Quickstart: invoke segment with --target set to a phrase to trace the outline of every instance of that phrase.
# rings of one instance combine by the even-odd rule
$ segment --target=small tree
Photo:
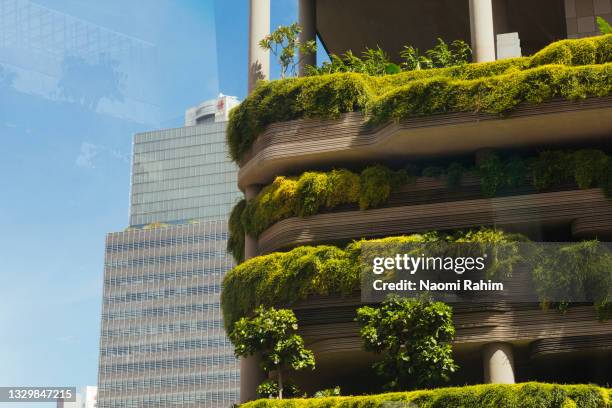
[[[290,368],[294,370],[300,370],[308,368],[314,369],[315,361],[312,351],[305,349],[302,337],[294,333],[298,328],[297,319],[291,310],[259,307],[252,318],[242,318],[235,323],[233,330],[229,333],[229,337],[235,348],[235,356],[240,357],[245,357],[255,354],[261,354],[262,368],[265,372],[276,371],[278,379],[278,398],[283,399],[283,369]],[[266,389],[270,388],[270,384],[266,382]]]
[[[386,388],[393,390],[401,390],[434,386],[448,380],[457,367],[453,360],[451,344],[455,331],[452,321],[452,312],[450,307],[444,303],[427,300],[419,300],[391,297],[378,307],[363,307],[358,309],[356,321],[361,325],[360,334],[364,342],[364,350],[382,354],[382,360],[372,365],[377,373],[386,380]]]
[[[289,70],[293,76],[296,72],[296,66],[301,62],[301,58],[296,61],[296,53],[301,52],[303,56],[310,54],[316,51],[316,42],[313,40],[301,43],[298,38],[302,29],[296,22],[288,26],[280,26],[273,32],[260,41],[259,46],[264,49],[270,50],[277,59],[281,68],[281,78],[285,78]]]

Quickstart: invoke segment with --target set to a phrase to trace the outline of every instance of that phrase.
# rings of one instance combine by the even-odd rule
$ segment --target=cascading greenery
[[[446,175],[449,188],[455,188],[461,185],[464,174],[469,171],[480,179],[482,193],[487,197],[494,197],[501,189],[528,186],[541,190],[573,182],[580,188],[602,187],[608,196],[612,182],[610,160],[604,151],[592,149],[582,149],[575,151],[544,151],[534,157],[522,158],[518,156],[503,157],[493,152],[483,155],[476,164],[452,162],[446,169],[438,166],[426,166],[421,171],[412,164],[398,171],[379,165],[368,167],[358,174],[345,169],[338,169],[327,172],[307,172],[297,177],[277,177],[272,184],[264,188],[256,198],[247,202],[243,200],[235,206],[230,217],[228,249],[239,263],[243,260],[245,232],[257,237],[273,224],[286,218],[309,216],[347,204],[358,204],[361,210],[378,207],[387,203],[392,192],[409,183],[414,182],[417,176],[428,177],[439,177]]]
[[[262,82],[242,104],[231,112],[227,136],[231,156],[236,162],[240,162],[264,128],[272,123],[310,117],[333,118],[343,113],[359,111],[365,113],[371,123],[375,124],[420,115],[448,112],[483,112],[497,114],[508,112],[521,103],[540,103],[557,97],[572,100],[595,96],[604,96],[610,93],[612,84],[612,34],[584,39],[560,41],[552,44],[532,56],[485,63],[459,65],[454,67],[412,71],[382,76],[373,76],[351,72]]]
[[[490,229],[459,231],[452,234],[430,233],[356,241],[343,248],[327,245],[298,247],[287,252],[278,252],[249,259],[228,272],[224,279],[221,303],[226,329],[231,330],[235,321],[249,314],[258,307],[282,306],[288,307],[298,301],[316,295],[332,295],[347,296],[360,290],[364,262],[373,245],[378,249],[387,249],[394,253],[407,244],[424,243],[473,243],[488,248],[493,244],[503,244],[495,256],[499,267],[495,273],[509,274],[516,263],[524,260],[539,266],[532,271],[532,277],[543,306],[550,307],[550,298],[554,294],[555,306],[563,311],[569,301],[578,297],[586,297],[593,300],[602,320],[607,318],[612,310],[612,254],[596,241],[562,244],[554,251],[534,252],[533,258],[523,259],[509,244],[528,241],[523,236]],[[584,262],[585,254],[589,256],[589,262]]]
[[[387,201],[392,191],[407,182],[409,178],[405,170],[395,171],[381,165],[375,165],[365,169],[359,174],[343,169],[326,172],[307,172],[298,177],[277,177],[272,184],[264,188],[256,198],[247,202],[243,200],[236,205],[232,211],[229,222],[230,239],[228,243],[228,249],[237,261],[243,260],[244,244],[244,234],[247,233],[256,237],[271,225],[283,219],[298,216],[302,217],[316,214],[325,209],[330,209],[346,204],[358,204],[362,210],[379,206]]]

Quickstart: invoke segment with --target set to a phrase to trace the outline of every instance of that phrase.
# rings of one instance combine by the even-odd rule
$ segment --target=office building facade
[[[226,251],[227,239],[227,215],[232,205],[241,195],[236,186],[236,166],[229,161],[225,145],[225,122],[207,122],[193,126],[141,133],[134,136],[130,225],[125,231],[108,234],[106,239],[103,301],[100,351],[98,408],[155,407],[226,407],[238,401],[239,367],[224,331],[219,304],[220,286],[225,272],[233,267],[233,261]],[[217,99],[204,104],[215,110],[223,105]]]

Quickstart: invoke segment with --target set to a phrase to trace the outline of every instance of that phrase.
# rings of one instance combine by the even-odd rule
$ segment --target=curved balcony
[[[403,189],[387,207],[363,211],[357,209],[326,213],[302,218],[289,218],[276,223],[261,234],[258,243],[260,255],[300,245],[347,241],[362,238],[371,238],[422,232],[434,230],[447,230],[486,226],[512,227],[528,224],[535,226],[566,224],[572,226],[576,237],[609,237],[612,233],[612,200],[607,199],[599,189],[558,191],[489,198],[471,198],[467,191],[465,197],[451,201],[420,203],[418,201],[430,199],[436,194],[430,190],[429,197],[421,184]],[[408,205],[411,199],[417,203]]]
[[[273,124],[267,127],[266,131],[258,137],[249,153],[242,161],[238,177],[238,185],[242,190],[251,185],[269,184],[276,175],[294,174],[307,170],[355,165],[365,163],[451,156],[472,153],[482,149],[499,149],[524,148],[540,146],[560,146],[570,143],[600,142],[612,135],[612,95],[578,101],[557,100],[531,105],[522,105],[512,112],[504,116],[479,113],[449,113],[406,119],[378,127],[368,127],[361,113],[348,113],[336,120],[305,119]]]

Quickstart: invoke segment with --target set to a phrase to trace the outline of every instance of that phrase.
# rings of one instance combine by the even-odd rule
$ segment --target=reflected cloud
[[[75,165],[82,168],[91,169],[96,168],[96,163],[98,163],[100,159],[99,158],[101,154],[105,154],[106,156],[116,160],[119,160],[125,163],[129,163],[130,161],[129,155],[123,153],[117,150],[101,145],[94,144],[89,142],[82,142],[79,153],[75,160]]]

